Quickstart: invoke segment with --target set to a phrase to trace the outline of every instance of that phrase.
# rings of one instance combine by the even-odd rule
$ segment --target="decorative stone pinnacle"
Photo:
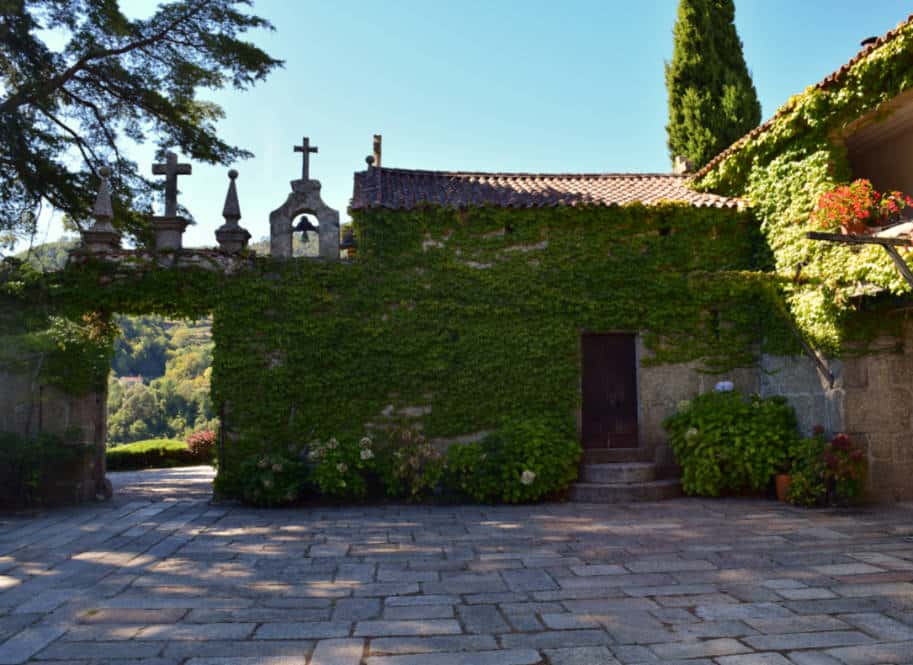
[[[92,253],[106,253],[119,250],[121,235],[112,225],[113,213],[109,183],[108,178],[112,171],[107,167],[101,167],[98,171],[100,178],[99,188],[93,208],[93,214],[95,221],[89,229],[81,231],[82,241],[82,247]]]
[[[100,183],[93,209],[93,215],[96,220],[92,227],[93,230],[98,231],[115,232],[111,223],[113,219],[113,209],[111,200],[110,189],[108,178],[112,172],[109,167],[101,167],[98,172],[100,176]]]
[[[239,204],[235,182],[238,176],[238,172],[234,169],[230,169],[228,173],[230,181],[222,213],[224,219],[226,228],[233,228],[238,226],[238,222],[241,218],[241,214]]]
[[[190,164],[184,164],[178,163],[178,159],[176,154],[170,151],[166,153],[166,159],[165,163],[157,164],[153,164],[151,172],[155,175],[166,175],[165,196],[164,195],[165,204],[165,217],[173,217],[177,215],[177,179],[178,175],[188,175],[192,173],[192,168]]]

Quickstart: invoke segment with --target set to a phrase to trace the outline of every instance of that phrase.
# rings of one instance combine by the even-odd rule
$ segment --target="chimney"
[[[686,157],[680,155],[673,158],[673,166],[672,168],[673,174],[680,175],[691,173],[694,170],[692,162]]]
[[[376,133],[373,137],[373,162],[372,166],[376,168],[381,168],[382,144],[382,135]]]

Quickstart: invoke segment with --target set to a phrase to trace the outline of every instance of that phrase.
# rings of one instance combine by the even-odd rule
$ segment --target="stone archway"
[[[339,260],[339,212],[326,205],[320,195],[321,183],[315,180],[296,180],[291,182],[292,191],[288,196],[284,204],[270,213],[270,253],[274,258],[292,258],[292,220],[304,214],[314,215],[318,220],[319,258],[331,260]]]

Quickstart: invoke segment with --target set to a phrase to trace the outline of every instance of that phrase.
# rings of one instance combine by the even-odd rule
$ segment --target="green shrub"
[[[246,502],[256,506],[267,507],[274,507],[294,502],[302,495],[307,475],[306,467],[300,460],[283,455],[256,455],[247,457],[240,466],[242,482],[242,497]]]
[[[800,453],[796,459],[792,469],[792,478],[787,500],[794,504],[810,507],[823,505],[830,500],[842,503],[850,503],[858,501],[863,495],[866,466],[865,452],[851,441],[845,434],[837,434],[828,442],[820,431],[816,431],[815,437],[803,441]]]
[[[794,411],[782,397],[763,399],[757,396],[746,397],[734,392],[712,392],[698,397],[693,402],[680,405],[680,411],[664,421],[676,460],[683,470],[682,484],[686,494],[716,496],[723,492],[739,492],[747,490],[760,490],[768,486],[771,477],[781,469],[793,453],[798,442],[797,425]]]
[[[92,446],[67,443],[64,438],[43,433],[33,437],[24,437],[10,432],[0,432],[0,505],[4,506],[19,507],[37,504],[54,492],[52,486],[54,479],[66,474],[73,465],[92,453]],[[62,498],[51,496],[51,499]]]
[[[213,461],[217,439],[216,431],[211,430],[202,430],[190,434],[186,439],[186,446],[194,457],[202,462],[210,463]]]
[[[444,470],[444,456],[432,446],[422,434],[406,426],[402,426],[378,435],[376,444],[377,460],[376,466],[386,495],[392,498],[406,498],[410,500],[416,500],[431,494],[439,484]]]
[[[168,439],[152,439],[114,447],[107,450],[107,467],[108,471],[135,470],[153,468],[167,468],[200,464],[201,460],[190,451],[184,441]]]
[[[338,440],[334,437],[325,442],[315,441],[310,446],[308,457],[312,462],[311,476],[314,483],[325,496],[340,499],[360,499],[368,494],[368,476],[374,473],[376,462],[372,439],[363,436],[358,442],[353,439]]]
[[[448,485],[478,502],[489,503],[499,502],[516,503],[532,501],[564,491],[577,475],[577,468],[582,451],[574,436],[550,420],[542,418],[532,418],[523,420],[507,419],[498,430],[479,443],[451,446],[448,452],[447,469]]]

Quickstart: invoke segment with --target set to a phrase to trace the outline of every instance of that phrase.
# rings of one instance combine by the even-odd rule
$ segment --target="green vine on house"
[[[748,199],[773,255],[772,270],[796,325],[813,346],[830,354],[851,353],[863,348],[881,332],[898,332],[900,321],[898,315],[888,314],[895,296],[907,296],[911,290],[879,247],[860,249],[807,240],[804,233],[813,229],[808,220],[821,194],[853,179],[844,139],[862,117],[877,123],[884,103],[913,88],[913,23],[906,22],[883,38],[879,44],[821,83],[790,99],[768,123],[743,138],[699,173],[696,188]]]

